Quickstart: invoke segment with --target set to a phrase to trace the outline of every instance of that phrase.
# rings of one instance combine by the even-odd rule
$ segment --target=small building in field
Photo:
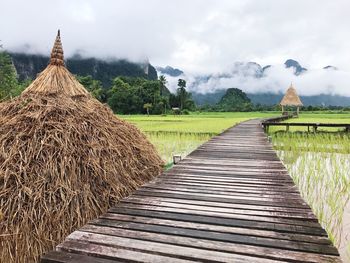
[[[295,108],[297,110],[293,113],[296,113],[296,115],[299,115],[299,107],[303,106],[303,104],[298,95],[297,94],[296,90],[293,86],[292,83],[288,89],[287,89],[286,93],[282,99],[280,103],[280,104],[282,108],[282,114],[284,115],[288,114],[288,112],[285,108],[290,106]]]
[[[179,115],[181,113],[181,109],[178,107],[172,107],[173,114],[175,115]]]

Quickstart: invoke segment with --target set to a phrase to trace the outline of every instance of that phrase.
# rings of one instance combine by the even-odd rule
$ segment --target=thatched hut
[[[34,262],[40,254],[51,249],[74,230],[107,210],[110,206],[142,184],[161,173],[162,162],[154,147],[136,127],[116,117],[110,109],[92,97],[67,69],[64,64],[60,35],[58,34],[52,51],[49,65],[19,97],[0,104],[0,212],[3,217],[0,222],[0,258],[8,262]]]
[[[298,95],[297,94],[296,90],[293,86],[292,83],[288,89],[287,89],[286,93],[282,99],[280,103],[280,104],[282,107],[282,114],[284,115],[289,113],[286,110],[285,112],[285,107],[289,106],[296,107],[296,115],[300,114],[299,113],[299,107],[303,105]]]

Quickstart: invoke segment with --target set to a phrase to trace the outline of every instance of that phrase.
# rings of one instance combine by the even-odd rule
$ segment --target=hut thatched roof
[[[116,117],[110,109],[92,97],[65,67],[60,36],[58,33],[52,52],[49,65],[19,97],[0,104],[0,213],[3,217],[0,223],[0,258],[10,262],[34,262],[42,253],[51,249],[71,232],[107,210],[110,206],[145,182],[160,174],[162,170],[162,162],[154,147],[136,127]]]
[[[293,86],[292,83],[288,89],[287,89],[286,93],[282,99],[280,103],[280,105],[285,106],[303,106],[303,105],[298,95],[297,94],[296,90]]]

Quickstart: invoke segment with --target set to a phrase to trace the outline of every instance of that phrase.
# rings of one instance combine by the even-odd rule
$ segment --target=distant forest
[[[251,100],[251,96],[246,94],[241,90],[236,88],[232,88],[214,95],[211,97],[219,102],[212,104],[204,104],[197,106],[194,101],[191,93],[187,91],[187,85],[186,81],[182,79],[178,79],[178,86],[175,93],[171,93],[167,87],[167,81],[164,75],[158,77],[155,68],[147,62],[139,64],[124,60],[112,61],[108,62],[92,58],[88,59],[84,59],[78,56],[66,60],[66,64],[69,70],[74,73],[82,85],[97,99],[103,103],[107,103],[115,113],[124,114],[167,114],[172,113],[183,114],[187,114],[192,111],[257,111],[280,110],[279,104],[271,105],[262,105]],[[45,68],[50,58],[39,55],[32,55],[13,53],[10,54],[4,51],[0,51],[0,101],[5,100],[19,95],[31,82],[35,78],[37,74]],[[301,110],[350,110],[350,108],[313,106],[306,106]]]

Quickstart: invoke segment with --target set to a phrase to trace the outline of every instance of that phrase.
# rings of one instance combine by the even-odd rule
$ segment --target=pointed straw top
[[[52,49],[51,54],[50,64],[53,65],[60,65],[64,66],[64,58],[62,45],[60,35],[60,30],[58,30],[58,31],[54,45]]]
[[[285,106],[303,106],[303,104],[300,99],[298,95],[297,94],[296,90],[291,83],[291,84],[286,93],[282,99],[280,103],[280,105]]]
[[[59,94],[68,96],[72,97],[77,96],[85,96],[90,97],[89,93],[76,79],[68,70],[65,66],[63,58],[63,50],[60,35],[59,29],[51,54],[50,62],[46,69],[40,73],[36,79],[21,93],[23,94],[34,93],[43,95],[54,94]]]

